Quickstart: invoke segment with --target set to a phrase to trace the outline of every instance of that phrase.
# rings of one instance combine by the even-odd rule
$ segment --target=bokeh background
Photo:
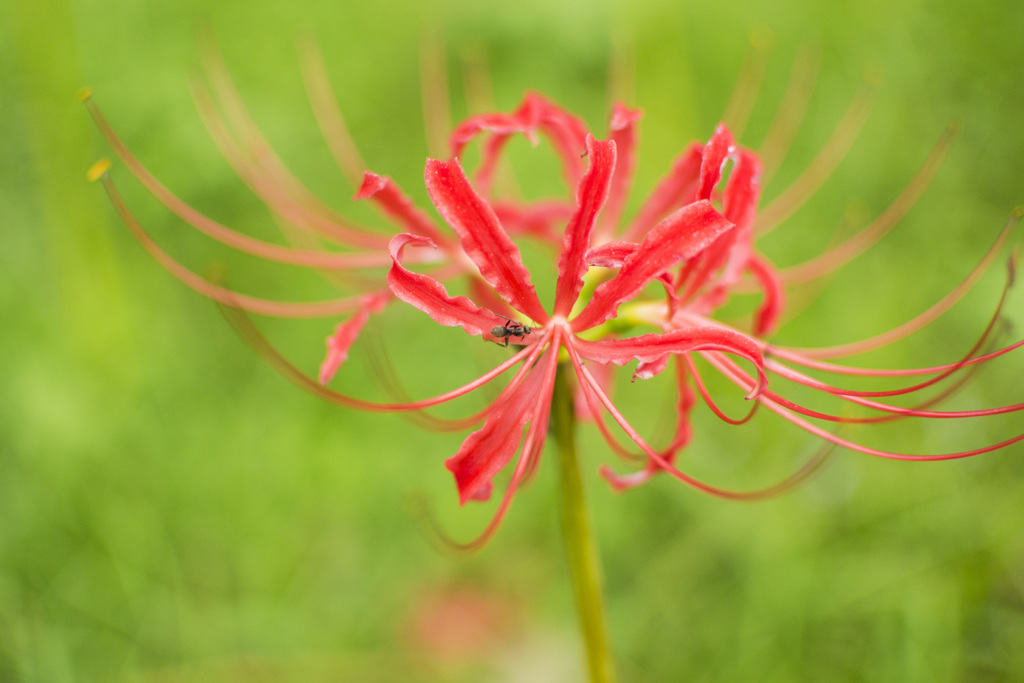
[[[788,344],[823,345],[860,339],[904,321],[944,295],[975,264],[1024,193],[1024,103],[1023,12],[1012,3],[899,1],[690,3],[524,2],[142,2],[119,0],[5,0],[0,6],[0,487],[0,681],[580,681],[579,645],[553,499],[554,468],[546,461],[493,543],[469,558],[439,550],[422,520],[425,505],[450,532],[465,539],[487,520],[487,508],[459,509],[444,461],[463,435],[426,433],[397,416],[359,414],[326,405],[290,386],[247,349],[212,304],[176,282],[142,253],[84,171],[108,150],[75,97],[85,84],[133,151],[181,197],[229,225],[270,236],[274,223],[216,153],[195,112],[186,83],[198,64],[199,35],[213,35],[257,120],[284,159],[322,197],[355,217],[365,217],[325,150],[306,101],[294,48],[297,37],[313,32],[320,44],[347,121],[370,167],[399,181],[420,204],[426,143],[420,104],[421,44],[431,35],[444,45],[454,118],[466,114],[462,64],[486,62],[497,107],[511,109],[526,89],[540,89],[603,130],[608,106],[608,66],[617,54],[633,67],[632,103],[645,108],[635,203],[688,141],[708,138],[752,49],[766,61],[764,85],[742,142],[757,147],[802,50],[820,53],[820,71],[804,126],[766,198],[779,194],[821,147],[869,70],[884,74],[871,117],[830,183],[763,246],[777,264],[796,263],[881,212],[910,178],[951,118],[964,130],[929,191],[895,232],[843,271],[777,339]],[[627,495],[613,495],[594,473],[610,454],[585,431],[587,484],[605,569],[612,642],[623,680],[1008,681],[1024,672],[1024,450],[1019,446],[961,462],[909,465],[841,451],[822,475],[788,497],[751,505],[710,500],[665,477]],[[818,448],[811,437],[765,415],[743,428],[725,428],[703,410],[685,467],[726,487],[765,485]],[[413,394],[437,393],[488,368],[505,353],[394,306],[373,335]],[[175,219],[115,164],[114,174],[141,222],[173,253],[201,273],[215,263],[246,292],[288,298],[330,295],[323,282],[228,254]],[[1003,285],[998,265],[965,302],[925,331],[861,362],[892,367],[952,361],[977,338]],[[1019,418],[912,424],[852,435],[895,450],[937,452],[988,444],[1022,431]],[[976,375],[950,405],[982,407],[1022,401],[1022,358],[1012,356]],[[259,323],[299,366],[314,372],[334,320]],[[622,400],[656,432],[668,405],[663,385],[624,387]],[[359,347],[335,384],[356,395],[381,396]],[[1006,310],[1021,335],[1024,303],[1017,292]],[[521,179],[528,191],[543,191],[540,174]]]

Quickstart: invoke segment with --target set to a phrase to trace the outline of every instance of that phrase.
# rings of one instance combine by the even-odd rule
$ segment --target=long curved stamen
[[[387,264],[386,254],[381,264],[377,264],[370,255],[338,257],[327,252],[318,252],[311,250],[295,250],[264,242],[227,228],[193,208],[175,195],[152,175],[148,170],[129,150],[113,129],[91,97],[87,95],[83,101],[95,124],[116,154],[136,179],[159,201],[181,219],[207,235],[232,247],[259,257],[284,263],[326,268],[349,267],[370,267]],[[360,246],[386,246],[386,241],[376,237],[372,240],[367,240],[368,235],[360,232],[356,240],[347,242]]]
[[[909,461],[939,461],[964,458],[999,450],[1015,443],[1024,441],[1024,433],[995,444],[971,450],[950,453],[925,455],[905,454],[870,448],[834,435],[796,416],[770,399],[764,398],[765,407],[774,412],[793,424],[818,437],[845,448],[867,454],[889,459]]]
[[[872,222],[843,243],[804,263],[781,269],[779,274],[785,284],[790,285],[805,283],[819,278],[841,267],[861,254],[876,243],[898,224],[920,198],[941,166],[957,134],[957,128],[951,124],[946,129],[919,170],[896,199]]]
[[[981,367],[977,362],[972,362],[976,355],[984,346],[994,331],[999,320],[1013,279],[1013,259],[1010,261],[1010,273],[995,310],[982,334],[972,347],[956,362],[941,370],[935,377],[903,388],[880,391],[862,391],[837,388],[806,376],[791,368],[768,357],[765,360],[766,368],[786,378],[809,387],[832,393],[850,396],[875,397],[884,397],[908,394],[916,392],[938,383],[961,370]],[[1002,355],[1006,349],[999,349],[996,353]],[[985,354],[989,359],[997,356]],[[1017,344],[1024,344],[1023,340]]]
[[[600,434],[614,454],[626,462],[636,463],[645,461],[646,457],[641,453],[635,453],[621,443],[608,428],[602,415],[600,401],[587,382],[580,382],[589,413]]]
[[[595,424],[606,443],[615,455],[624,461],[634,464],[648,460],[644,453],[637,453],[624,446],[609,430],[604,420],[599,400],[586,382],[579,382],[587,406],[588,414]],[[672,442],[661,452],[668,458],[686,443],[680,439],[680,429],[684,429],[682,424],[677,424],[677,433]],[[676,383],[678,392],[686,392],[685,379],[685,371],[680,369],[677,373]],[[677,419],[686,420],[685,414],[680,413]],[[677,365],[677,369],[684,367]]]
[[[240,143],[236,145],[250,161],[247,165],[249,178],[257,180],[258,190],[254,189],[272,208],[290,221],[314,231],[321,236],[344,244],[378,246],[382,236],[374,233],[368,227],[353,223],[322,202],[296,178],[275,153],[253,120],[237,91],[217,50],[211,44],[203,47],[202,67],[208,83],[200,88],[198,81],[193,81],[193,93],[208,90],[224,114],[224,131],[233,131],[225,138],[232,143],[236,135]],[[215,105],[211,112],[213,118],[220,118]]]
[[[962,362],[928,367],[895,370],[873,369],[860,368],[815,360],[811,358],[804,358],[798,354],[788,353],[784,350],[770,347],[773,354],[788,361],[810,368],[832,373],[853,376],[892,377],[917,376],[943,372],[983,363],[1013,351],[1024,346],[1024,339],[995,351]]]
[[[981,366],[972,366],[966,374],[960,377],[951,385],[943,388],[941,392],[925,400],[911,406],[906,410],[915,412],[911,415],[904,411],[888,411],[886,415],[871,417],[857,418],[842,416],[820,416],[814,411],[809,411],[795,404],[789,405],[784,401],[779,401],[780,405],[791,408],[796,412],[812,417],[818,417],[825,420],[853,424],[878,424],[917,416],[922,417],[930,417],[926,415],[922,415],[917,412],[942,403],[950,398],[965,386]],[[945,414],[932,417],[968,417]]]
[[[606,86],[606,109],[610,112],[614,107],[616,102],[635,102],[636,60],[636,50],[633,42],[621,36],[613,36],[607,67]]]
[[[837,358],[855,355],[887,346],[925,327],[947,311],[969,292],[995,261],[1009,239],[1013,229],[1021,217],[1020,209],[1013,212],[994,243],[979,262],[953,290],[934,305],[905,323],[879,335],[857,342],[829,347],[804,348],[796,347],[778,347],[808,358],[822,359]]]
[[[493,400],[484,408],[478,412],[465,418],[448,421],[452,427],[462,429],[478,423],[485,419],[495,407],[501,405],[534,368],[535,364],[552,336],[550,331],[528,347],[532,352],[525,357],[520,368],[512,378]]]
[[[841,438],[795,415],[793,411],[781,405],[769,396],[763,394],[759,399],[770,410],[786,420],[812,434],[839,446],[863,453],[889,459],[912,461],[937,461],[963,458],[994,451],[1024,440],[1024,433],[993,445],[970,450],[939,454],[920,455],[899,453],[871,448],[858,443]],[[743,373],[733,374],[725,363],[720,363],[709,355],[704,356],[725,376],[742,388],[750,378]],[[1023,405],[1016,408],[1018,410],[1024,409]]]
[[[269,145],[261,138],[246,142],[243,132],[241,143],[237,142],[235,135],[220,114],[209,86],[197,78],[190,81],[191,92],[198,112],[211,138],[225,159],[243,182],[266,204],[269,209],[289,223],[325,239],[344,245],[375,247],[386,245],[388,237],[365,226],[352,223],[324,205],[293,177],[276,156],[269,151]]]
[[[762,175],[762,185],[766,186],[784,160],[799,129],[811,98],[821,58],[821,49],[814,49],[804,46],[800,51],[796,59],[785,91],[770,128],[758,150],[763,164]]]
[[[306,375],[280,354],[259,331],[245,314],[234,308],[224,307],[222,312],[238,333],[256,352],[262,356],[284,377],[303,390],[336,405],[374,412],[396,412],[422,409],[438,405],[463,396],[486,384],[522,361],[533,352],[533,347],[527,347],[476,379],[458,388],[433,397],[408,403],[380,403],[359,399],[328,389]]]
[[[488,401],[487,405],[475,414],[462,418],[443,418],[429,414],[422,410],[412,411],[403,411],[403,415],[415,423],[435,431],[444,432],[462,431],[483,421],[498,406],[503,402],[533,368],[534,363],[545,347],[542,341],[531,346],[534,351],[523,360],[520,368],[499,393]],[[369,345],[370,350],[369,359],[371,366],[383,385],[383,390],[396,400],[392,403],[401,404],[414,404],[415,402],[402,383],[384,352],[376,345]]]
[[[890,414],[905,417],[936,418],[969,418],[1005,414],[1024,410],[1024,403],[979,410],[953,411],[938,411],[924,410],[919,407],[905,408],[867,399],[862,397],[833,392],[828,392],[847,402]],[[850,423],[872,423],[883,421],[878,418],[854,418],[819,412],[799,405],[767,388],[762,394],[781,406],[803,415],[828,421]],[[755,381],[732,360],[716,354],[716,368],[728,368],[730,378],[742,388],[750,387]],[[803,385],[815,389],[820,389],[809,377],[803,376]],[[707,352],[702,354],[706,358],[715,352]]]
[[[450,130],[449,89],[444,44],[438,34],[430,32],[425,35],[420,46],[420,78],[424,125],[426,134],[428,154],[431,158],[444,159],[448,148],[448,140],[447,131]]]
[[[477,115],[487,111],[492,111],[496,109],[493,84],[488,65],[486,52],[481,44],[475,44],[461,51],[460,57],[463,88],[467,109],[471,115]]]
[[[981,366],[976,363],[971,363],[969,358],[945,367],[934,377],[910,386],[891,390],[863,391],[845,389],[830,385],[803,374],[783,364],[766,359],[766,369],[784,378],[807,387],[829,393],[839,395],[869,397],[886,397],[912,394],[934,385],[962,370],[972,371]],[[875,377],[880,376],[869,371],[861,375]],[[985,360],[990,360],[995,356],[990,356]]]
[[[759,235],[767,234],[802,206],[821,187],[845,156],[867,118],[873,98],[873,87],[865,84],[859,91],[830,138],[800,176],[781,194],[761,211],[755,222],[755,232]]]
[[[551,346],[547,348],[547,358],[543,370],[544,374],[539,391],[542,400],[537,402],[529,418],[530,425],[509,483],[498,507],[487,526],[477,537],[467,543],[460,543],[449,540],[448,545],[459,550],[472,551],[481,548],[494,536],[510,507],[515,493],[535,462],[535,451],[542,447],[545,440],[555,378],[561,335],[561,328],[556,328]]]
[[[310,104],[322,135],[337,166],[353,189],[358,189],[362,181],[363,172],[367,167],[349,131],[337,102],[324,62],[322,53],[313,35],[309,34],[297,43],[302,75]]]
[[[399,380],[386,354],[382,349],[380,340],[376,339],[369,343],[363,343],[363,347],[367,350],[370,366],[382,386],[383,391],[391,397],[394,403],[412,403],[413,399]],[[468,423],[464,420],[443,418],[427,413],[425,409],[418,411],[401,411],[400,415],[416,426],[438,432],[460,431],[479,422],[479,420]]]
[[[744,424],[750,420],[755,414],[759,403],[755,400],[744,417],[738,419],[727,416],[717,405],[710,395],[690,355],[686,354],[683,358],[691,374],[694,378],[695,383],[701,396],[707,405],[717,417],[729,424],[736,426]]]
[[[578,377],[583,382],[587,382],[601,403],[619,426],[641,449],[646,455],[657,463],[659,467],[672,476],[695,489],[719,498],[746,501],[763,499],[781,494],[804,480],[824,462],[825,456],[816,456],[791,475],[771,487],[750,491],[736,491],[712,486],[680,471],[647,444],[610,400],[586,367],[582,365],[579,357],[572,345],[566,346]]]
[[[720,121],[727,125],[737,140],[742,136],[757,99],[766,70],[767,59],[772,43],[772,34],[766,29],[751,31],[749,38],[750,46],[744,59],[741,70]]]
[[[498,405],[505,401],[510,393],[523,381],[528,373],[534,369],[535,364],[551,338],[552,334],[549,330],[541,339],[527,348],[532,349],[532,353],[528,354],[523,362],[521,367],[509,382],[494,399],[489,407],[465,419],[468,424],[474,424],[485,418],[494,405]]]
[[[321,302],[279,302],[240,294],[219,286],[197,275],[183,266],[162,250],[141,226],[130,211],[113,183],[108,172],[104,170],[98,173],[98,177],[117,213],[139,243],[163,268],[184,284],[199,293],[223,305],[235,307],[260,315],[285,318],[308,318],[333,316],[353,311],[362,304],[363,295]]]
[[[671,442],[666,448],[659,451],[667,461],[673,464],[679,451],[689,445],[693,436],[693,427],[690,422],[689,416],[696,402],[696,394],[689,386],[690,375],[685,364],[678,357],[675,361],[675,382],[677,395],[676,404],[676,432]],[[634,457],[645,464],[642,469],[626,474],[619,474],[606,465],[599,468],[599,474],[617,491],[622,491],[639,486],[648,481],[661,470],[654,461],[641,454]],[[597,408],[590,408],[594,411],[601,413]]]
[[[919,368],[887,369],[862,368],[817,360],[755,338],[751,337],[767,358],[773,356],[804,367],[831,373],[850,376],[889,377],[897,377],[920,376],[939,373],[988,361],[1011,352],[1024,345],[1024,339],[992,352],[961,362]],[[672,320],[675,327],[689,325],[697,327],[718,327],[739,334],[743,334],[737,328],[701,315],[697,315],[684,310],[677,313]]]

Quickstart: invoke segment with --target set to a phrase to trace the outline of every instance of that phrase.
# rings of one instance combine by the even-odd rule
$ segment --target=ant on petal
[[[507,322],[506,324],[493,327],[490,332],[492,336],[504,339],[503,347],[507,348],[509,344],[509,339],[513,337],[519,337],[521,341],[532,332],[532,328],[524,325],[504,315],[497,314],[499,317],[504,318]]]

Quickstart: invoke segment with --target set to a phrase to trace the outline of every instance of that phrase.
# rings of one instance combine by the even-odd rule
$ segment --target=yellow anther
[[[108,172],[111,165],[110,159],[106,158],[101,158],[90,167],[86,174],[86,177],[89,182],[94,182],[100,179]]]
[[[77,95],[79,100],[83,103],[87,103],[92,97],[92,89],[89,87],[84,87],[79,90]]]

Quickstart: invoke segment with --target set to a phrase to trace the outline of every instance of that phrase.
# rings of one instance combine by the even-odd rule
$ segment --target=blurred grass
[[[255,115],[280,153],[314,189],[346,211],[348,190],[332,167],[305,102],[293,43],[311,26],[321,43],[347,120],[371,168],[396,178],[422,205],[425,145],[419,113],[419,41],[430,30],[446,40],[457,117],[462,115],[459,54],[474,49],[486,55],[500,108],[510,109],[528,87],[550,95],[601,129],[606,111],[605,70],[613,45],[632,45],[637,70],[635,103],[646,108],[636,188],[641,197],[683,145],[710,133],[743,61],[750,29],[767,26],[775,36],[764,88],[744,143],[756,145],[766,129],[801,45],[822,48],[822,73],[793,154],[765,196],[777,195],[822,145],[870,65],[887,74],[866,129],[830,183],[764,247],[779,264],[795,262],[824,246],[850,207],[876,216],[910,177],[950,118],[962,120],[965,130],[929,192],[895,233],[848,268],[779,339],[793,344],[830,344],[865,337],[903,321],[942,295],[978,258],[1024,193],[1024,67],[1018,51],[1024,15],[1010,4],[844,2],[810,7],[797,2],[739,3],[729,8],[664,1],[617,9],[609,3],[521,2],[515,8],[454,1],[421,6],[394,1],[348,7],[340,3],[154,3],[14,0],[0,8],[0,211],[5,227],[0,296],[0,681],[570,680],[579,675],[574,622],[551,498],[550,465],[520,497],[497,540],[470,559],[436,553],[409,501],[424,495],[443,523],[465,536],[484,522],[486,511],[458,510],[444,461],[462,436],[422,433],[398,417],[363,415],[322,405],[286,384],[244,348],[213,307],[163,273],[135,245],[83,171],[106,150],[74,95],[89,86],[130,147],[179,195],[226,223],[259,232],[272,225],[209,142],[191,105],[185,79],[197,62],[196,31],[211,30]],[[960,462],[907,465],[841,452],[823,475],[792,496],[755,506],[723,503],[696,495],[666,478],[622,497],[591,478],[592,503],[606,568],[612,636],[624,680],[1010,681],[1024,666],[1024,542],[1020,530],[1024,448]],[[815,448],[808,437],[764,418],[735,430],[702,416],[685,465],[725,485],[756,485]],[[458,662],[435,658],[409,641],[420,596],[462,585],[517,605],[512,629]],[[380,337],[413,392],[422,395],[473,376],[500,354],[398,309],[385,315]],[[954,313],[876,360],[892,365],[940,362],[970,346],[1002,284],[996,271]],[[1020,430],[1018,420],[910,425],[886,433],[885,445],[921,453],[994,441]],[[145,226],[197,270],[228,256],[192,235],[115,167],[122,189]],[[1020,401],[1020,358],[981,372],[956,405],[985,406]],[[313,294],[311,281],[293,282],[286,270],[232,259],[228,275],[242,289],[287,297]],[[272,323],[265,328],[304,368],[314,369],[332,322]],[[373,395],[374,381],[357,346],[339,382],[354,394]],[[593,435],[585,431],[591,472],[611,458]],[[648,414],[636,385],[623,388],[624,400]],[[1018,293],[1007,311],[1020,332],[1024,317]]]

